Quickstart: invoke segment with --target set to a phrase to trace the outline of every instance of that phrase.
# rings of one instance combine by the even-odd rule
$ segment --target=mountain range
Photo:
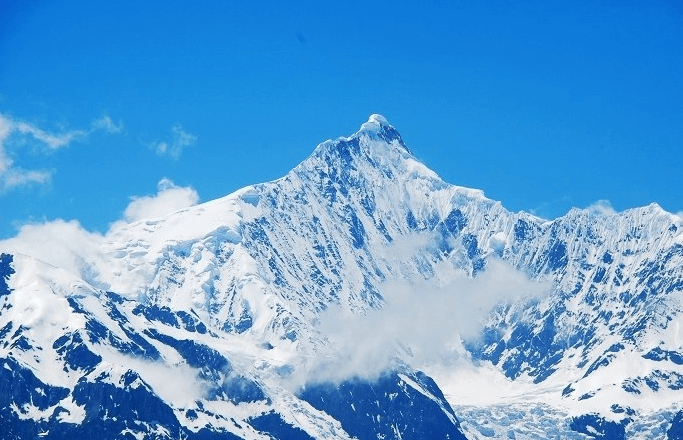
[[[89,251],[75,255],[77,269],[8,249],[0,249],[0,421],[3,439],[47,438],[348,439],[418,439],[683,438],[683,220],[654,204],[620,213],[595,209],[574,209],[552,222],[524,212],[511,212],[479,191],[446,183],[413,156],[397,131],[382,116],[372,115],[356,134],[320,143],[311,155],[281,179],[244,188],[232,194],[157,218],[118,225]]]

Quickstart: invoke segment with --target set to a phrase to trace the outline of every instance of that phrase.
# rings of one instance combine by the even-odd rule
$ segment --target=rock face
[[[394,293],[386,286],[393,281],[443,288],[444,280],[456,272],[477,280],[495,262],[504,262],[532,280],[553,286],[545,296],[499,304],[481,327],[481,335],[463,337],[461,357],[471,364],[503,376],[558,410],[557,434],[620,439],[645,430],[677,438],[683,383],[683,315],[683,221],[655,205],[614,214],[575,209],[553,221],[508,211],[480,191],[449,185],[413,157],[398,133],[383,117],[374,114],[353,136],[320,143],[311,156],[285,176],[173,214],[118,227],[96,257],[83,254],[81,273],[71,274],[26,256],[3,254],[0,260],[0,417],[8,438],[75,438],[96,435],[101,438],[317,438],[449,438],[516,435],[512,427],[495,424],[495,410],[487,427],[475,421],[461,424],[436,382],[399,360],[378,377],[351,376],[329,383],[299,379],[301,361],[328,353],[330,344],[319,319],[331,307],[348,316],[368,315],[392,302]],[[518,438],[553,438],[551,429],[538,427],[545,437],[517,432]],[[457,388],[447,392],[451,405],[459,405]],[[639,422],[654,415],[663,421],[656,426]],[[425,292],[413,292],[412,302],[423,302]],[[393,354],[410,357],[411,346]],[[520,426],[539,419],[522,416]]]

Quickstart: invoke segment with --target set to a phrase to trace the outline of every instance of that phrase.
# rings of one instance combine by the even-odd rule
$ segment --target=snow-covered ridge
[[[530,277],[529,290],[536,282],[552,284],[552,293],[497,307],[487,321],[482,339],[465,340],[459,355],[475,372],[465,376],[510,386],[503,403],[514,405],[522,399],[554,407],[553,413],[579,417],[588,413],[600,414],[601,419],[636,427],[627,419],[661,414],[682,399],[683,366],[683,220],[655,205],[616,213],[576,209],[551,222],[523,212],[512,213],[477,190],[447,184],[412,155],[395,129],[383,117],[373,114],[357,133],[321,143],[310,156],[288,174],[271,182],[253,185],[222,198],[178,211],[164,218],[117,226],[102,250],[103,258],[90,262],[98,289],[18,256],[13,264],[18,274],[10,278],[12,309],[0,315],[6,322],[43,317],[39,307],[24,303],[35,280],[35,297],[57,302],[53,308],[62,312],[22,331],[31,346],[54,346],[65,331],[77,347],[84,346],[108,362],[87,373],[88,380],[104,375],[109,382],[137,389],[144,384],[163,398],[161,386],[140,370],[135,378],[117,367],[125,361],[89,341],[88,324],[97,321],[109,330],[109,343],[147,353],[162,364],[158,374],[176,373],[199,377],[200,388],[211,382],[181,352],[192,340],[222,354],[239,373],[262,390],[287,390],[299,366],[315,365],[316,355],[330,353],[320,322],[330,308],[347,317],[368,315],[398,299],[394,285],[419,286],[410,298],[416,303],[427,303],[429,291],[443,292],[448,307],[465,310],[469,298],[456,296],[472,288],[448,291],[454,277],[481,279],[499,263],[511,266]],[[285,421],[307,420],[298,426],[317,438],[342,429],[330,414],[338,410],[316,400],[306,404],[284,391],[276,409]],[[186,394],[214,406],[211,411],[180,402],[173,403],[176,417],[198,429],[215,414],[225,410],[241,421],[272,408],[252,400],[248,410],[226,402],[205,401],[190,384]],[[438,395],[406,372],[385,383],[391,394],[413,397],[411,389],[439,406],[450,421],[455,421]],[[481,403],[469,382],[435,367],[451,404]],[[43,382],[70,388],[81,375],[70,374],[54,379],[37,374]],[[240,430],[226,421],[222,426],[241,436],[263,439],[248,428]],[[223,360],[213,358],[218,366],[211,377],[227,380]],[[39,372],[41,367],[26,354],[20,361]],[[46,357],[60,348],[45,349]],[[10,325],[6,338],[18,329]]]

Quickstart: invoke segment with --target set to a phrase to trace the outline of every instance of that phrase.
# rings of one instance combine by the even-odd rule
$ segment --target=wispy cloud
[[[124,129],[123,123],[120,120],[118,124],[113,122],[113,121],[109,116],[105,114],[101,118],[94,120],[91,124],[91,128],[90,132],[101,130],[105,131],[110,134],[122,133]]]
[[[26,169],[16,164],[14,159],[19,153],[20,147],[31,141],[42,147],[42,150],[48,152],[57,150],[77,141],[84,142],[89,135],[97,131],[104,131],[110,134],[123,132],[123,125],[120,121],[117,125],[107,114],[92,122],[89,130],[78,129],[56,133],[46,131],[36,125],[0,114],[0,193],[32,184],[44,184],[50,182],[54,170],[48,170]],[[10,142],[16,139],[20,142]]]
[[[180,124],[175,124],[171,129],[171,141],[156,141],[151,143],[150,146],[158,155],[170,157],[171,159],[176,160],[180,157],[184,149],[196,143],[198,137],[188,132],[186,132]]]
[[[46,145],[51,149],[55,150],[65,146],[76,140],[84,139],[88,135],[88,131],[80,130],[74,130],[57,134],[49,133],[41,129],[34,125],[21,121],[14,121],[12,124],[14,131],[18,132],[18,133],[31,135],[34,139]]]
[[[65,269],[75,274],[96,287],[107,289],[114,280],[107,277],[111,263],[111,254],[107,252],[107,245],[121,225],[144,218],[158,218],[180,209],[194,205],[198,202],[199,196],[193,188],[176,186],[172,181],[165,178],[159,182],[156,195],[133,197],[123,214],[123,219],[111,224],[109,230],[104,233],[87,231],[76,219],[68,221],[60,219],[49,221],[33,222],[22,225],[15,237],[0,241],[0,248],[4,252],[19,253],[37,258],[48,263]]]
[[[27,186],[33,184],[46,184],[51,180],[53,171],[49,170],[26,170],[14,167],[6,171],[2,176],[2,189],[7,191],[19,187]]]

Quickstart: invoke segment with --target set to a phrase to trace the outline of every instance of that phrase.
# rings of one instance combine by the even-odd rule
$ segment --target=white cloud
[[[50,133],[33,124],[23,121],[13,119],[4,115],[0,114],[0,192],[32,184],[44,184],[50,181],[53,171],[47,170],[26,169],[16,165],[10,153],[18,154],[19,146],[23,145],[27,139],[32,140],[40,146],[47,147],[47,151],[53,151],[67,146],[73,142],[86,140],[89,135],[96,131],[105,131],[110,134],[119,133],[124,129],[121,121],[117,126],[107,114],[92,122],[90,129],[86,130],[73,130],[60,133]],[[10,141],[17,137],[21,141],[12,143],[15,148],[9,153]]]
[[[159,156],[168,156],[175,160],[179,158],[185,148],[194,144],[197,140],[197,136],[186,132],[180,124],[175,124],[171,130],[171,142],[161,141],[157,141],[150,144],[150,146]]]
[[[12,161],[7,156],[3,146],[6,139],[9,137],[11,130],[10,122],[0,114],[0,176],[2,176],[6,171],[10,169],[12,165]]]
[[[439,365],[448,366],[457,361],[461,340],[471,340],[478,337],[484,322],[496,305],[524,298],[540,298],[550,292],[551,284],[531,280],[524,274],[501,260],[491,257],[487,261],[486,269],[472,279],[450,261],[437,262],[435,269],[437,276],[429,279],[395,280],[385,283],[380,289],[385,301],[384,307],[378,310],[370,310],[364,317],[333,306],[321,315],[319,330],[330,342],[314,357],[302,356],[291,378],[293,389],[307,382],[338,382],[355,376],[371,380],[399,362],[407,362],[414,368]],[[392,250],[396,259],[406,261],[415,256],[420,248],[429,248],[424,236],[418,236],[413,244],[405,240]]]
[[[29,134],[35,139],[46,145],[51,149],[55,150],[65,146],[76,140],[81,140],[88,136],[88,132],[83,130],[74,130],[58,134],[49,133],[41,129],[34,125],[21,121],[13,121],[13,130],[22,134]]]
[[[27,186],[31,184],[44,184],[50,181],[52,176],[52,171],[42,170],[26,170],[19,168],[10,168],[3,173],[2,178],[2,189],[9,190],[19,187]]]
[[[197,400],[201,399],[214,384],[210,383],[198,376],[198,371],[185,363],[166,363],[129,356],[116,352],[112,352],[107,357],[121,367],[120,374],[129,369],[137,372],[145,383],[149,385],[158,396],[175,407],[182,408],[191,407]],[[180,382],[178,377],[184,377]]]
[[[7,140],[11,137],[12,133],[20,129],[12,120],[0,114],[0,192],[10,190],[17,187],[24,186],[35,183],[43,184],[49,181],[51,176],[51,172],[44,170],[27,170],[15,166],[14,162],[7,152],[6,146]]]
[[[111,264],[108,244],[116,230],[124,222],[130,222],[145,218],[158,218],[177,210],[196,204],[200,198],[192,187],[180,187],[164,177],[158,184],[158,191],[155,196],[134,197],[124,213],[124,221],[114,222],[106,233],[86,231],[77,220],[68,221],[60,219],[26,224],[20,227],[19,232],[15,237],[0,241],[1,252],[18,253],[28,255],[69,271],[96,287],[106,289],[110,287],[112,280],[107,278]]]
[[[104,114],[101,118],[94,120],[91,124],[91,131],[101,130],[105,131],[110,134],[115,134],[123,132],[124,127],[121,121],[117,124],[113,122],[113,121],[108,115]]]
[[[608,200],[598,200],[586,208],[590,212],[597,215],[607,216],[616,214],[616,212]]]
[[[28,224],[21,227],[17,236],[9,239],[0,241],[0,247],[4,252],[19,253],[37,258],[56,267],[60,267],[80,276],[84,280],[98,287],[108,287],[98,279],[99,272],[97,267],[105,262],[105,258],[102,245],[105,238],[101,234],[89,232],[82,227],[77,220],[67,221],[59,219],[54,221]]]
[[[165,178],[158,183],[158,190],[156,195],[152,196],[133,197],[131,202],[124,212],[124,218],[127,223],[149,218],[159,218],[178,210],[195,205],[199,200],[199,195],[193,188],[176,186],[172,181]]]

